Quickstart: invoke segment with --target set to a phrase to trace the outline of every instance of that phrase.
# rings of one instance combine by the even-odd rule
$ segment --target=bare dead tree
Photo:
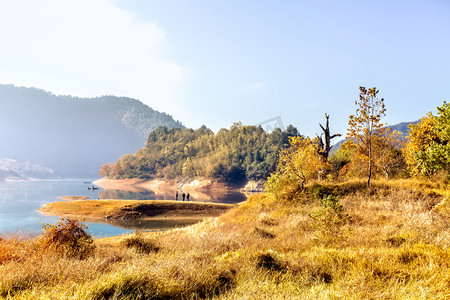
[[[331,145],[331,141],[333,138],[342,136],[342,134],[336,134],[332,135],[330,134],[329,123],[329,115],[325,113],[326,122],[325,129],[319,122],[319,125],[323,132],[319,137],[316,133],[317,138],[318,154],[322,157],[324,161],[327,161],[328,159],[329,154],[332,147]]]

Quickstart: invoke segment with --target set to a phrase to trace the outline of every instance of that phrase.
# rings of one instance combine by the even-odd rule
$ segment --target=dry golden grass
[[[438,185],[411,182],[411,189],[405,181],[391,182],[375,181],[372,189],[366,189],[364,182],[355,181],[338,184],[310,185],[305,193],[296,195],[291,201],[280,201],[268,194],[254,195],[238,207],[222,215],[191,226],[158,233],[136,233],[132,235],[93,241],[96,247],[89,256],[82,259],[41,251],[39,239],[22,239],[18,237],[3,237],[0,241],[0,297],[15,299],[417,299],[450,299],[450,239],[449,214],[436,207],[443,202],[446,191]],[[337,197],[344,211],[322,206],[321,197],[330,193]]]

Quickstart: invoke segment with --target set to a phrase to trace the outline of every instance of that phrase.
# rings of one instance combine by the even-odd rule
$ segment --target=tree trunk
[[[318,141],[318,152],[326,163],[327,159],[328,161],[328,158],[330,151],[332,147],[331,145],[331,141],[333,138],[341,136],[341,134],[336,134],[332,135],[330,134],[329,123],[329,115],[325,113],[326,123],[325,127],[323,127],[319,122],[319,125],[321,128],[323,132],[320,137],[317,135]],[[322,140],[322,136],[324,136],[324,140]]]
[[[372,172],[372,143],[371,138],[370,136],[369,142],[368,157],[369,161],[368,172],[368,177],[367,184],[369,188],[370,186],[370,184]]]

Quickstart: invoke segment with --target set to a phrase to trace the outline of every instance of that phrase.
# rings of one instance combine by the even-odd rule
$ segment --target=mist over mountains
[[[81,98],[69,96],[58,96],[42,90],[33,88],[16,87],[12,85],[0,85],[0,179],[7,177],[80,177],[84,178],[96,176],[101,166],[106,163],[113,162],[126,153],[133,153],[144,146],[149,133],[160,126],[173,127],[184,127],[179,121],[175,121],[170,115],[158,112],[137,100],[125,97],[105,96],[93,98]]]

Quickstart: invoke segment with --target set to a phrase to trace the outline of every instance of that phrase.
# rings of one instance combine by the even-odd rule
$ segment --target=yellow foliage
[[[384,124],[380,122],[386,111],[383,98],[378,99],[377,95],[379,91],[375,87],[368,89],[364,87],[360,86],[360,90],[359,101],[354,101],[357,106],[355,115],[350,115],[348,123],[349,125],[347,137],[349,142],[353,145],[355,149],[354,154],[358,160],[367,166],[368,185],[370,186],[370,180],[372,175],[375,155],[375,140],[383,137],[384,133],[383,126]]]
[[[417,160],[417,155],[426,151],[438,138],[435,128],[436,124],[436,117],[431,114],[433,113],[428,113],[427,116],[422,118],[419,123],[409,126],[409,132],[408,141],[403,151],[405,157],[410,169],[412,175],[417,176],[421,174],[429,175],[426,170]]]
[[[278,160],[277,169],[268,179],[266,186],[268,192],[280,192],[285,191],[291,186],[295,187],[297,183],[300,189],[303,189],[306,183],[312,179],[317,178],[320,172],[327,168],[326,162],[323,162],[318,153],[316,145],[309,138],[295,137],[290,137],[290,147],[281,151]]]

